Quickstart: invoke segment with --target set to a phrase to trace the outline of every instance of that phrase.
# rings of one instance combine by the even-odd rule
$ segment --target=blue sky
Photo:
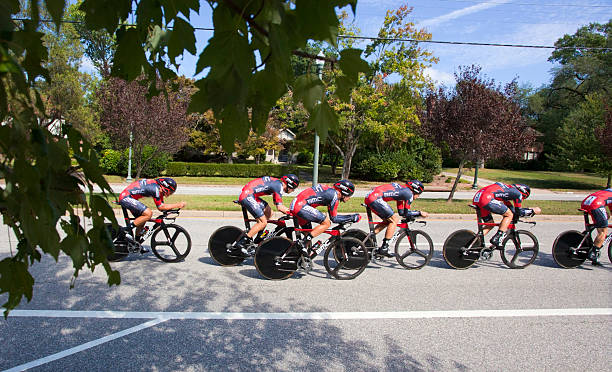
[[[384,18],[386,9],[395,9],[404,4],[414,8],[411,17],[417,28],[424,28],[432,33],[432,40],[447,41],[553,46],[555,41],[566,34],[574,34],[578,28],[592,22],[604,23],[612,17],[612,0],[484,0],[417,0],[408,2],[391,0],[359,0],[355,21],[364,36],[375,36]],[[440,60],[438,64],[431,67],[427,73],[438,82],[454,83],[453,74],[459,65],[481,64],[484,74],[502,83],[508,82],[517,76],[520,83],[529,83],[535,88],[550,82],[550,70],[555,66],[547,60],[551,53],[552,49],[536,49],[458,45],[427,44],[427,48],[433,52]]]
[[[426,28],[432,35],[432,39],[438,41],[470,42],[553,46],[555,41],[566,34],[574,34],[579,27],[594,22],[603,23],[612,18],[612,0],[417,0],[409,1],[387,0],[359,0],[354,21],[363,36],[376,36],[388,9],[396,9],[403,5],[414,7],[409,19],[419,28]],[[476,64],[482,66],[484,74],[500,83],[506,83],[517,77],[519,82],[537,88],[550,82],[550,70],[555,66],[546,60],[551,55],[552,49],[537,49],[458,45],[424,44],[441,61],[426,71],[433,80],[449,85],[454,83],[453,75],[458,66]],[[196,57],[187,54],[183,57],[179,73],[189,77],[194,77],[196,61],[212,32],[208,31],[196,31],[198,51]],[[196,27],[212,28],[210,6],[202,0],[200,14],[192,14],[190,21]]]

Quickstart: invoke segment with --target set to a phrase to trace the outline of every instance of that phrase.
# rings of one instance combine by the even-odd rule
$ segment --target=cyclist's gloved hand
[[[359,222],[361,218],[360,214],[357,213],[352,216],[352,222],[355,223]]]
[[[522,208],[520,211],[520,216],[523,217],[532,217],[535,215],[535,211],[533,209],[527,208]]]

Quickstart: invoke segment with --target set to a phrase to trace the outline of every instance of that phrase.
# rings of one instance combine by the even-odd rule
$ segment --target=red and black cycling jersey
[[[473,200],[474,204],[481,205],[485,201],[489,201],[493,199],[501,201],[508,206],[512,206],[513,202],[515,207],[520,209],[523,197],[520,191],[510,185],[498,182],[480,189],[476,194]]]
[[[139,199],[143,197],[152,197],[154,201],[156,206],[158,207],[164,203],[163,196],[160,188],[155,179],[143,179],[134,182],[129,185],[123,190],[119,196],[119,201],[123,200],[123,199],[128,197],[134,199]]]
[[[338,195],[336,189],[330,186],[318,184],[301,192],[292,203],[292,213],[297,214],[303,207],[307,205],[315,208],[319,206],[327,206],[330,220],[335,223],[343,223],[353,218],[353,215],[346,215],[338,216],[337,211],[339,203]]]
[[[274,204],[277,205],[282,204],[282,196],[283,184],[281,180],[279,179],[267,176],[266,176],[252,180],[243,187],[239,200],[242,200],[252,195],[259,199],[260,196],[267,195],[272,195]]]
[[[394,200],[397,202],[398,215],[408,217],[409,214],[415,216],[420,216],[420,212],[416,211],[408,211],[414,199],[414,195],[411,189],[405,185],[393,182],[391,183],[382,185],[375,188],[366,196],[365,200],[366,206],[371,204],[376,200],[381,198],[384,202]]]
[[[582,210],[591,211],[603,207],[608,206],[609,209],[612,209],[612,188],[601,190],[590,195],[584,199],[581,205]]]

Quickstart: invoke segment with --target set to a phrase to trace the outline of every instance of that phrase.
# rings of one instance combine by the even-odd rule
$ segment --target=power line
[[[493,43],[468,42],[446,41],[424,40],[411,39],[391,38],[366,37],[347,35],[338,35],[339,38],[346,38],[366,40],[392,41],[399,42],[408,42],[425,43],[444,44],[461,45],[484,46],[509,47],[520,48],[552,49],[570,49],[593,50],[612,50],[612,48],[602,47],[585,47],[581,46],[571,47],[560,47],[540,45],[509,44]]]
[[[566,47],[560,47],[541,45],[511,44],[493,43],[471,42],[447,41],[425,40],[394,38],[386,38],[362,36],[342,35],[338,35],[339,38],[363,40],[375,40],[382,41],[403,42],[426,43],[436,44],[459,45],[482,46],[507,47],[520,48],[547,49],[569,49],[592,50],[612,50],[612,48],[604,47],[588,47],[584,46]],[[203,31],[214,31],[214,28],[194,27],[194,30]],[[78,21],[62,20],[61,23],[83,23]],[[53,22],[52,20],[40,20],[41,23],[48,23]],[[15,21],[20,21],[29,20],[27,19],[19,18],[21,19],[14,18]],[[126,26],[135,26],[129,24]],[[167,28],[172,29],[172,26]]]

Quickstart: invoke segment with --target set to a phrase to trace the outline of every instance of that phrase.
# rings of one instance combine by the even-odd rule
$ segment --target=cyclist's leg
[[[255,199],[258,201],[258,206],[251,214],[255,217],[257,221],[251,228],[247,233],[247,236],[252,239],[261,231],[266,227],[268,220],[271,216],[272,211],[269,205],[264,201],[258,198]]]
[[[502,243],[506,235],[509,225],[512,220],[513,213],[505,204],[500,201],[493,199],[483,208],[490,212],[502,215],[502,220],[501,220],[497,231],[495,235],[490,239],[490,243],[497,247]]]
[[[309,248],[310,248],[312,239],[318,236],[328,229],[331,225],[331,220],[325,215],[320,211],[315,208],[305,204],[302,208],[297,211],[297,215],[300,220],[301,218],[300,225],[303,222],[309,223],[314,222],[320,224],[307,233],[306,233],[303,239],[297,242],[303,252],[304,253],[309,254]]]
[[[152,211],[142,203],[135,199],[130,197],[125,197],[119,201],[119,204],[129,210],[135,218],[135,219],[132,223],[135,228],[136,226],[137,232],[139,227],[141,230],[143,225],[149,220],[152,215]],[[148,211],[150,212],[148,218],[144,214]],[[134,238],[130,236],[129,238]]]
[[[603,244],[607,234],[608,221],[608,217],[607,212],[605,206],[599,208],[591,210],[590,213],[594,222],[594,225],[597,229],[597,235],[593,243],[593,249],[589,253],[588,258],[592,261],[593,265],[599,265],[599,259],[601,248]]]
[[[136,217],[134,221],[133,222],[136,229],[135,233],[137,237],[141,236],[145,223],[151,219],[153,214],[152,210],[150,208],[146,208],[142,213],[140,216]]]

